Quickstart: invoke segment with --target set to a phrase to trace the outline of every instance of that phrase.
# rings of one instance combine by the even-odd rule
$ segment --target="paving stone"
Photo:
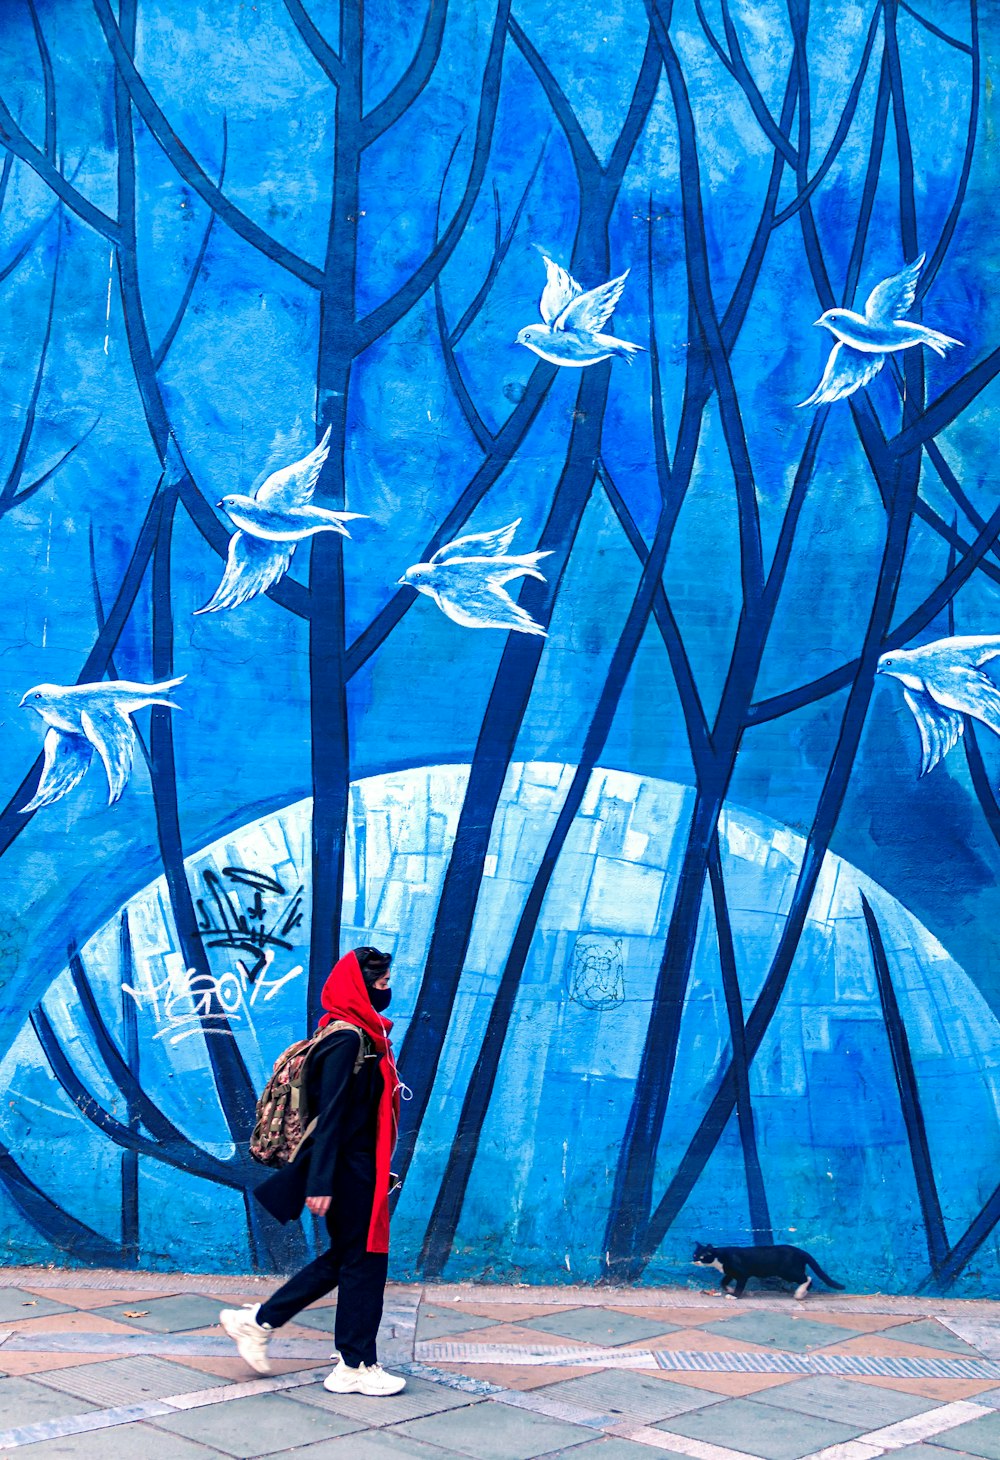
[[[221,1385],[227,1381],[189,1367],[152,1356],[137,1356],[107,1362],[60,1369],[35,1378],[55,1389],[92,1402],[102,1408],[113,1408]]]
[[[555,1452],[545,1460],[560,1460],[563,1456],[578,1460],[660,1460],[664,1456],[679,1460],[688,1460],[678,1452],[663,1449],[618,1438],[609,1437],[594,1440],[571,1449]],[[938,1460],[947,1460],[939,1455]]]
[[[88,1411],[96,1407],[73,1396],[61,1393],[35,1380],[18,1377],[0,1378],[0,1430],[19,1427]]]
[[[231,1400],[157,1419],[156,1428],[194,1440],[241,1460],[276,1454],[337,1436],[350,1434],[361,1427],[355,1422],[312,1406],[297,1404],[283,1394],[266,1393]]]
[[[416,1336],[418,1341],[423,1341],[443,1338],[455,1334],[495,1326],[494,1320],[438,1307],[428,1304],[421,1304],[417,1319]]]
[[[329,1307],[305,1309],[294,1316],[293,1323],[319,1332],[330,1337],[332,1343],[335,1323],[336,1307]]]
[[[850,1424],[856,1424],[865,1430],[879,1428],[932,1410],[938,1406],[934,1401],[893,1390],[854,1383],[849,1380],[831,1376],[802,1379],[755,1395],[756,1402]]]
[[[16,1288],[0,1288],[0,1324],[20,1323],[27,1320],[75,1311],[70,1305],[39,1295]]]
[[[782,1314],[758,1310],[737,1315],[729,1319],[698,1325],[701,1330],[725,1338],[737,1339],[792,1352],[801,1352],[841,1342],[861,1336],[856,1331],[838,1325],[813,1322],[805,1318],[788,1317]]]
[[[175,1333],[217,1325],[219,1312],[225,1304],[196,1294],[182,1294],[147,1300],[140,1303],[120,1303],[94,1310],[93,1313],[124,1322],[136,1328],[159,1333]],[[143,1316],[129,1316],[138,1313]]]
[[[140,1423],[132,1423],[34,1443],[23,1450],[23,1455],[34,1460],[209,1460],[212,1456],[218,1460],[218,1451]]]
[[[649,1423],[720,1402],[720,1395],[630,1370],[607,1370],[548,1386],[542,1391],[546,1397],[560,1400],[600,1414],[630,1415]]]
[[[739,1450],[766,1460],[796,1460],[832,1445],[855,1438],[864,1428],[806,1416],[794,1411],[765,1406],[756,1400],[733,1399],[660,1422],[656,1428],[712,1444]]]
[[[959,1338],[943,1324],[932,1318],[929,1318],[885,1329],[882,1333],[883,1338],[921,1345],[969,1357],[979,1357],[979,1351]]]
[[[413,1439],[396,1430],[386,1431],[382,1430],[347,1436],[320,1443],[294,1453],[303,1460],[452,1460],[459,1452]],[[950,1457],[939,1457],[939,1460],[950,1460]],[[651,1460],[649,1451],[645,1460]]]
[[[893,1460],[897,1457],[906,1457],[906,1460],[955,1460],[956,1452],[938,1447],[933,1443],[918,1444],[889,1452]]]
[[[488,1402],[413,1421],[395,1428],[390,1432],[393,1438],[399,1433],[432,1443],[478,1460],[528,1460],[593,1439],[593,1430],[536,1414],[498,1402]]]
[[[520,1326],[601,1346],[612,1346],[629,1343],[638,1343],[659,1335],[679,1331],[676,1326],[599,1307],[586,1307],[527,1320]]]
[[[317,1382],[289,1392],[289,1396],[300,1402],[311,1404],[365,1424],[381,1427],[452,1409],[466,1407],[479,1400],[469,1394],[445,1386],[414,1378],[407,1378],[407,1388],[399,1394],[373,1402],[370,1397],[354,1394],[334,1394],[324,1389],[319,1376]]]
[[[934,1445],[943,1447],[947,1450],[964,1452],[971,1455],[985,1457],[989,1460],[1000,1460],[1000,1414],[994,1413],[966,1423],[933,1437]]]

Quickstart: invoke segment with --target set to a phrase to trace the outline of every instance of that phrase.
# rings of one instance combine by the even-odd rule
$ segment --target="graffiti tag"
[[[234,1025],[253,1028],[252,1011],[259,1000],[269,1002],[286,985],[303,974],[301,963],[279,976],[271,974],[275,954],[271,948],[264,948],[253,976],[245,964],[237,959],[236,968],[219,975],[199,973],[194,969],[168,974],[158,982],[149,981],[142,989],[123,982],[122,991],[131,997],[139,1008],[149,1010],[158,1026],[154,1039],[166,1038],[172,1046],[196,1034],[234,1036]]]
[[[573,952],[573,965],[569,995],[572,1000],[591,1010],[603,1010],[624,1003],[625,993],[621,938],[596,935],[585,935],[577,939]]]
[[[221,878],[212,868],[202,873],[208,896],[197,900],[198,931],[206,947],[237,950],[250,956],[254,962],[245,970],[248,980],[253,983],[265,967],[265,950],[276,948],[291,950],[290,934],[302,923],[303,886],[299,886],[291,893],[275,878],[267,874],[239,866],[223,867]]]

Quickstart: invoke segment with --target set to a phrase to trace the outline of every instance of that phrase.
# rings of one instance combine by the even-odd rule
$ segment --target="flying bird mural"
[[[963,733],[966,714],[978,720],[1000,736],[1000,689],[983,668],[986,663],[1000,655],[1000,635],[949,637],[912,650],[895,650],[882,655],[878,661],[876,672],[897,678],[903,685],[904,697],[916,720],[922,747],[921,775],[925,775],[954,747]]]
[[[410,566],[398,582],[429,596],[450,619],[464,627],[506,629],[546,637],[546,630],[509,596],[504,584],[524,576],[546,581],[536,565],[551,552],[539,551],[510,556],[508,552],[520,522],[519,518],[494,532],[467,535],[446,544],[436,551],[428,562]]]
[[[925,259],[923,255],[897,274],[881,281],[868,296],[863,315],[849,309],[837,308],[826,310],[814,324],[829,330],[836,338],[819,386],[799,407],[818,406],[845,398],[869,383],[882,368],[887,355],[923,344],[943,358],[952,347],[963,345],[961,341],[905,318],[907,311],[913,306],[917,284]]]
[[[110,806],[120,798],[130,775],[137,738],[130,717],[141,708],[154,705],[178,708],[166,693],[183,682],[184,676],[151,685],[120,680],[69,686],[42,683],[35,686],[23,696],[19,707],[33,709],[48,726],[44,741],[44,765],[34,797],[20,810],[25,814],[54,803],[76,787],[88,769],[96,749],[108,778]]]
[[[555,365],[582,368],[616,356],[631,364],[635,355],[642,352],[643,347],[601,332],[614,310],[622,294],[629,271],[589,291],[585,291],[568,272],[542,252],[547,276],[539,307],[543,323],[525,326],[517,335],[516,342],[525,346],[546,361]]]
[[[306,457],[269,475],[254,495],[229,494],[218,503],[238,529],[231,537],[223,578],[212,599],[195,613],[200,614],[239,606],[276,584],[289,568],[298,542],[325,530],[351,537],[343,523],[361,518],[366,514],[330,510],[313,505],[312,499],[317,480],[329,453],[330,428]]]

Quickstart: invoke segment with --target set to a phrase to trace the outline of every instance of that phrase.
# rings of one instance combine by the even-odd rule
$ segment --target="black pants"
[[[367,1236],[372,1206],[372,1188],[352,1186],[336,1191],[326,1221],[331,1247],[290,1278],[258,1311],[257,1322],[278,1328],[311,1303],[338,1288],[335,1328],[335,1344],[345,1363],[353,1368],[377,1362],[376,1339],[382,1314],[388,1254],[367,1252]]]

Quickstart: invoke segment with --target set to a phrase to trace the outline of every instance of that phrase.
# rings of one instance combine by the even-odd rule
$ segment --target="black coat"
[[[315,1132],[305,1141],[294,1161],[265,1178],[253,1193],[266,1210],[282,1224],[300,1218],[308,1196],[333,1196],[335,1201],[365,1199],[365,1192],[374,1192],[377,1116],[383,1085],[379,1054],[366,1059],[356,1075],[353,1070],[359,1046],[355,1035],[347,1030],[330,1035],[312,1055],[307,1075],[307,1109],[319,1117]]]

